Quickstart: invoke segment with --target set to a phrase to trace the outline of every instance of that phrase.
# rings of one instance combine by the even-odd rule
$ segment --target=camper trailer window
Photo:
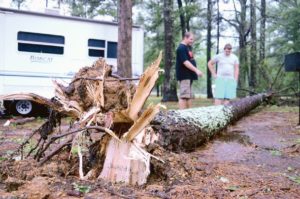
[[[65,40],[63,36],[54,35],[46,34],[35,33],[25,32],[18,32],[18,36],[17,37],[19,41],[26,41],[43,42],[48,43],[61,44],[65,44]]]
[[[107,42],[107,58],[117,58],[117,42]]]
[[[88,39],[88,47],[89,47],[88,51],[88,55],[92,57],[105,57],[105,40],[92,39]]]
[[[100,47],[105,48],[105,40],[90,39],[88,41],[88,46],[91,47]]]
[[[62,36],[46,34],[37,33],[23,32],[18,32],[17,38],[18,40],[18,51],[29,52],[41,53],[58,54],[63,54],[64,52],[64,48],[65,38]]]
[[[89,49],[89,56],[94,57],[104,57],[104,50],[101,50]]]
[[[46,45],[28,44],[20,43],[18,45],[18,51],[29,52],[41,53],[58,54],[63,54],[64,52],[64,51],[63,47],[59,47]]]

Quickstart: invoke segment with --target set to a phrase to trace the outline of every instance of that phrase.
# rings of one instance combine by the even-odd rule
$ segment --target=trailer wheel
[[[31,101],[25,100],[19,100],[21,101],[17,101],[15,105],[16,112],[21,115],[27,115],[31,113],[33,109],[33,106]]]

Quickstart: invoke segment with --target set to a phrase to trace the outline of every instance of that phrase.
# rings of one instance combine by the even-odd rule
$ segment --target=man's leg
[[[179,109],[186,109],[187,107],[187,99],[184,99],[180,98],[179,101]]]
[[[223,104],[225,105],[229,104],[230,101],[227,99],[225,100],[223,100]]]
[[[187,101],[187,108],[191,108],[192,106],[192,99],[187,99],[186,103]]]
[[[218,105],[219,105],[223,104],[223,100],[225,95],[225,85],[224,78],[220,77],[217,77],[215,81],[215,94],[214,99],[215,97],[215,103],[213,104]]]
[[[213,104],[217,105],[221,105],[223,102],[223,100],[219,99],[215,99],[215,103]]]
[[[184,109],[189,108],[190,104],[190,102],[189,102],[191,98],[191,81],[189,80],[181,80],[180,83],[180,94],[179,105],[179,109]]]
[[[229,104],[230,100],[236,98],[236,94],[237,82],[233,79],[228,79],[226,83],[225,93],[225,97],[224,104]]]

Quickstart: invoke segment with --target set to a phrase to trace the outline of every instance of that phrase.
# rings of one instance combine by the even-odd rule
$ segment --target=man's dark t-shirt
[[[186,67],[183,63],[188,60],[189,61],[196,67],[197,67],[196,64],[192,51],[185,45],[181,43],[180,43],[176,51],[176,77],[178,81],[188,79],[193,80],[197,80],[198,78],[197,74]]]

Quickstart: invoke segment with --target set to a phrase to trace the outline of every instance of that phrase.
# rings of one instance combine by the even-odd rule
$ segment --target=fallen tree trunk
[[[163,112],[160,113],[152,120],[151,125],[154,130],[158,135],[157,143],[165,149],[173,151],[191,151],[205,142],[210,138],[225,128],[231,123],[238,120],[256,107],[265,99],[270,96],[266,94],[260,94],[248,97],[235,101],[228,105],[224,106],[213,106],[196,108],[181,110],[175,110]]]

